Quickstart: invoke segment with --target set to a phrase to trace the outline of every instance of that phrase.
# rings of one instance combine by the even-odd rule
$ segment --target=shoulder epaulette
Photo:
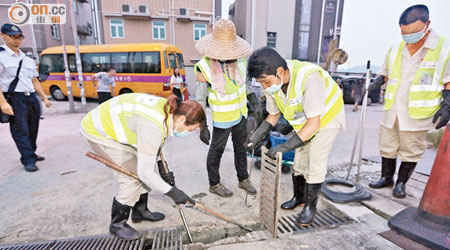
[[[5,48],[1,47],[0,48],[0,52],[5,50]]]

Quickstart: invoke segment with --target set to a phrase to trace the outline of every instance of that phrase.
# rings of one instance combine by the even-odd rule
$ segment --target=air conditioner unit
[[[179,15],[182,16],[187,16],[188,14],[188,9],[186,8],[179,8]]]
[[[129,4],[122,4],[122,13],[131,13],[131,5]]]
[[[148,6],[144,5],[139,5],[139,8],[138,6],[139,13],[144,14],[149,13],[149,9]]]

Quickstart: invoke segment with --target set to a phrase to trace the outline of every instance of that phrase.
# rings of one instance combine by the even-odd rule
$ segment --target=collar
[[[167,122],[168,127],[167,132],[168,130],[168,136],[173,136],[173,114],[169,114]]]
[[[437,33],[434,29],[430,28],[429,30],[430,32],[422,47],[434,50],[437,46],[438,45],[439,37]]]
[[[293,65],[292,60],[285,60],[289,71],[289,81],[286,93],[285,95],[281,88],[276,94],[280,96],[285,96],[287,99],[289,96],[292,81],[293,69]]]
[[[5,44],[1,46],[6,49],[4,50],[8,52],[7,53],[11,56],[17,56],[21,59],[25,57],[25,54],[19,49],[18,48],[19,52],[19,55],[18,55]]]

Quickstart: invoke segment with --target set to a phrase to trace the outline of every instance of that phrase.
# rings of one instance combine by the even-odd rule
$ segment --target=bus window
[[[175,54],[171,54],[173,53],[169,54],[168,59],[169,57],[170,67],[171,68],[173,69],[177,67],[176,61],[176,57]]]
[[[40,73],[63,73],[65,69],[64,68],[64,64],[63,55],[61,54],[48,54],[42,56],[40,61],[39,70]]]
[[[111,64],[110,57],[110,53],[85,53],[81,55],[83,71],[85,73],[96,73],[102,71],[107,71]]]
[[[167,57],[167,53],[165,50],[164,53],[165,66],[166,70],[169,66]]]
[[[130,54],[132,53],[123,52],[121,53],[111,53],[111,57],[112,67],[115,68],[117,73],[131,73],[131,59]]]
[[[77,72],[76,59],[74,54],[68,54],[67,57],[68,55],[69,70],[70,72],[75,73]]]
[[[161,69],[160,52],[135,52],[134,61],[134,65],[133,72],[136,73],[161,73]]]
[[[177,54],[178,60],[178,64],[180,69],[183,69],[184,68],[184,64],[183,55],[180,53]]]

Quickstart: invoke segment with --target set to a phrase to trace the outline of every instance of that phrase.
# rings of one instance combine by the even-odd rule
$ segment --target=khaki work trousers
[[[340,129],[338,128],[332,128],[328,129],[320,130],[307,144],[302,147],[296,149],[295,153],[294,164],[294,176],[303,175],[306,180],[306,183],[311,184],[321,183],[324,182],[327,173],[328,159],[329,154]]]
[[[130,206],[134,206],[139,199],[141,194],[148,193],[149,191],[145,185],[140,181],[126,175],[118,172],[114,170],[113,172],[119,184],[119,189],[118,193],[115,197],[118,202]],[[132,172],[136,173],[137,163],[137,159],[136,154],[132,154],[132,150],[127,151],[114,148],[110,147],[87,140],[88,143],[92,150],[98,155],[122,167],[132,171]]]
[[[427,132],[428,131],[400,131],[399,128],[398,121],[397,118],[392,129],[382,125],[380,125],[379,133],[380,155],[385,158],[396,159],[398,156],[402,162],[419,162],[422,156],[426,149],[425,140],[424,142]]]

